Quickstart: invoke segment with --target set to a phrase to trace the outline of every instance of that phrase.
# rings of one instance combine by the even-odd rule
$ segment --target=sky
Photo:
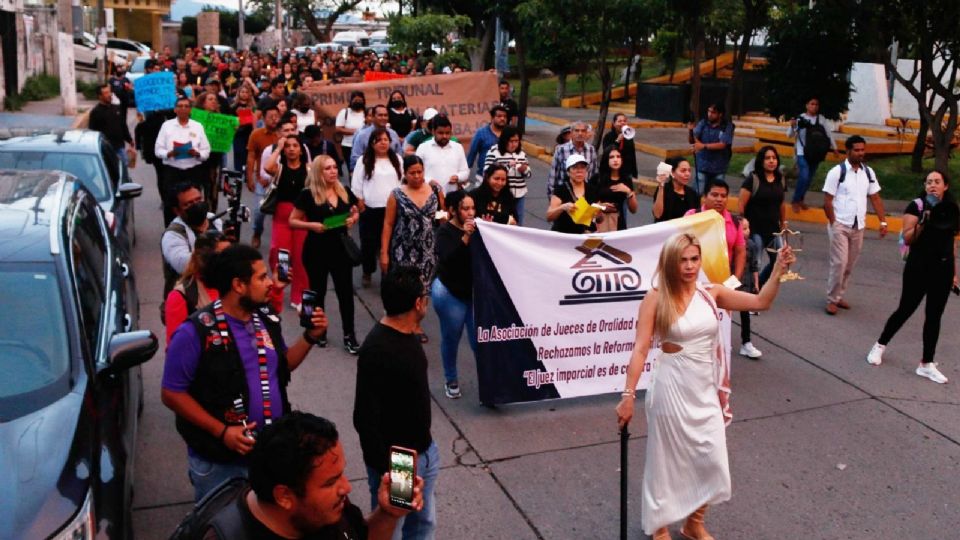
[[[174,0],[171,10],[171,19],[175,21],[179,21],[185,16],[195,16],[204,5],[220,6],[230,9],[237,10],[239,5],[238,0]],[[358,7],[357,12],[359,13],[365,9],[369,9],[380,14],[397,11],[397,3],[393,1],[382,1],[364,0]]]

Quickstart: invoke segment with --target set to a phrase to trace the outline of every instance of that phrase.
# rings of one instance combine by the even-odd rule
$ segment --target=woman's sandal
[[[703,505],[690,515],[680,530],[680,535],[687,540],[716,540],[713,536],[708,533],[704,526],[704,516],[706,511],[707,505]],[[688,525],[692,525],[698,532],[696,536],[687,533]]]

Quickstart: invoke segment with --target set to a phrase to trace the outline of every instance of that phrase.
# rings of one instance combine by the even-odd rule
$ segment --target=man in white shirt
[[[847,159],[831,169],[827,174],[824,186],[824,211],[829,222],[828,233],[830,244],[829,268],[826,313],[833,316],[841,309],[851,309],[844,297],[850,277],[862,247],[866,215],[866,204],[869,199],[880,221],[880,238],[884,237],[888,230],[882,200],[879,195],[880,187],[874,171],[864,164],[865,140],[859,134],[846,139]]]
[[[424,177],[427,182],[435,183],[443,189],[445,194],[465,187],[469,182],[470,171],[463,148],[460,143],[451,141],[452,131],[452,125],[448,117],[440,115],[433,118],[433,138],[423,143],[417,148],[416,153],[424,162]]]
[[[171,186],[179,182],[188,181],[200,186],[207,177],[208,172],[203,166],[210,153],[210,146],[202,125],[197,121],[190,119],[191,101],[184,97],[178,99],[175,106],[176,117],[163,123],[157,137],[154,150],[157,157],[163,161],[165,178],[164,185]]]

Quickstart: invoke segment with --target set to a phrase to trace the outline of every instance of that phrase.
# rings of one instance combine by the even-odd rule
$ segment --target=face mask
[[[935,195],[928,192],[925,197],[926,204],[931,208],[934,207],[942,201]]]
[[[351,103],[351,109],[357,111],[363,111],[366,105],[362,102],[356,101]]]
[[[190,227],[195,229],[200,226],[206,221],[209,208],[207,201],[202,201],[189,207],[184,212],[183,221]]]
[[[394,100],[389,103],[389,106],[394,109],[399,109],[404,107],[405,103],[402,101],[398,100]]]

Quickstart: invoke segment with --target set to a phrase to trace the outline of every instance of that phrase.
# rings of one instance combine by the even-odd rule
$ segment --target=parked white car
[[[74,37],[74,48],[75,64],[93,68],[94,70],[99,69],[100,65],[104,60],[105,52],[104,47],[97,44],[93,35],[88,32],[84,32],[80,37]],[[124,66],[129,64],[129,59],[130,55],[128,51],[112,50],[108,51],[113,53],[113,63],[119,66]]]
[[[149,46],[134,40],[118,38],[108,38],[107,43],[107,50],[116,54],[122,53],[127,55],[127,60],[145,55],[149,56],[152,52]]]

